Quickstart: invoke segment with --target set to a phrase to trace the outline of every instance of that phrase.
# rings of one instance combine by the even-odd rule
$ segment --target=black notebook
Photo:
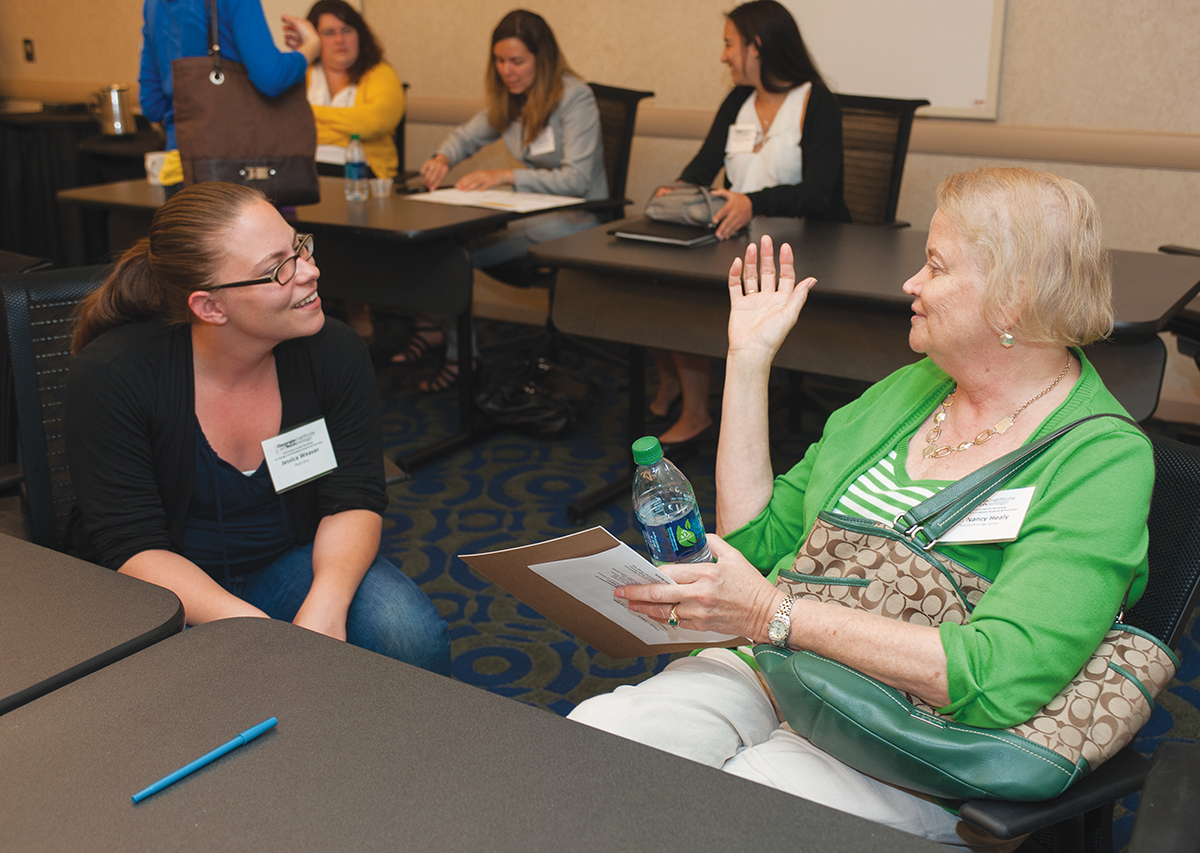
[[[688,247],[716,242],[715,230],[707,228],[655,221],[647,218],[641,218],[628,221],[606,232],[619,238]]]

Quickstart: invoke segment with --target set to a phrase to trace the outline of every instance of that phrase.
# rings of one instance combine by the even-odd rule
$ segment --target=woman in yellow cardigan
[[[392,67],[382,60],[382,50],[376,38],[357,10],[342,0],[318,0],[306,16],[316,29],[321,41],[321,57],[308,71],[307,92],[317,125],[319,171],[341,177],[345,159],[345,150],[352,134],[358,134],[363,145],[369,167],[374,177],[391,178],[397,174],[399,164],[393,136],[405,109],[403,86]]]
[[[405,98],[402,84],[391,66],[382,60],[382,48],[359,12],[342,0],[318,0],[306,15],[321,39],[321,56],[308,71],[307,96],[316,120],[318,148],[316,154],[318,174],[342,177],[351,135],[358,134],[366,156],[369,177],[394,178],[400,167],[393,134],[405,111]],[[374,329],[369,304],[349,300],[345,305],[348,323],[367,341],[374,341]]]

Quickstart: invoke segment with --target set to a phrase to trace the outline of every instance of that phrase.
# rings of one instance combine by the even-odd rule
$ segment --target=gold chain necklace
[[[941,436],[942,426],[946,418],[947,412],[953,402],[957,389],[952,390],[942,402],[934,415],[932,428],[928,432],[926,437],[927,445],[922,454],[923,458],[942,458],[953,452],[961,452],[985,442],[995,435],[1002,434],[1012,427],[1016,417],[1034,402],[1053,390],[1066,375],[1071,365],[1071,357],[1069,353],[1067,362],[1062,371],[1048,387],[1022,405],[1011,415],[998,422],[994,427],[983,431],[971,440],[955,445],[945,445],[937,448],[937,442]]]

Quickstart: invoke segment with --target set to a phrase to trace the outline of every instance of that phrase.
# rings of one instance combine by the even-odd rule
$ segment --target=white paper
[[[973,544],[1012,541],[1016,539],[1033,497],[1035,486],[998,491],[977,507],[942,537],[940,542],[947,543]]]
[[[674,583],[672,579],[623,542],[611,549],[592,556],[530,565],[531,570],[625,629],[649,645],[689,642],[704,643],[720,642],[737,636],[667,626],[638,613],[631,612],[613,597],[613,591],[620,586],[633,584]]]
[[[271,478],[277,494],[322,476],[338,466],[324,418],[320,418],[294,428],[261,442]]]
[[[555,139],[552,127],[547,125],[530,146],[529,151],[530,156],[540,156],[555,152]]]
[[[506,210],[518,213],[525,213],[583,203],[586,199],[547,194],[497,190],[466,191],[449,188],[436,190],[426,193],[415,193],[404,197],[409,200]]]
[[[757,137],[757,128],[752,124],[733,124],[728,127],[727,142],[725,150],[727,154],[738,154],[753,153]]]

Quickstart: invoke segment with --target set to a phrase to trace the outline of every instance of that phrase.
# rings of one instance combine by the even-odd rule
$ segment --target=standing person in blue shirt
[[[727,15],[721,61],[729,67],[735,88],[724,101],[699,152],[683,171],[678,181],[708,187],[724,167],[724,188],[713,191],[726,201],[714,217],[717,239],[725,240],[737,234],[756,215],[851,221],[843,196],[843,157],[841,112],[835,97],[825,85],[790,12],[774,0],[753,0],[734,9]],[[670,426],[658,436],[664,447],[697,441],[713,424],[709,408],[710,367],[707,357],[652,349],[659,375],[658,391],[648,410],[650,417]],[[677,419],[671,417],[682,402]]]
[[[259,0],[216,0],[218,12],[218,39],[223,59],[243,63],[254,86],[266,96],[277,96],[304,79],[308,66],[320,56],[320,39],[314,27],[305,18],[283,15],[284,27],[299,46],[293,51],[280,51],[274,43]],[[209,9],[208,0],[145,0],[144,9],[143,45],[139,75],[139,101],[144,114],[149,120],[163,123],[168,151],[177,152],[174,121],[172,61],[183,57],[207,55]],[[181,183],[182,176],[176,152],[164,167],[164,175],[174,175],[176,180],[164,180],[168,185]]]

